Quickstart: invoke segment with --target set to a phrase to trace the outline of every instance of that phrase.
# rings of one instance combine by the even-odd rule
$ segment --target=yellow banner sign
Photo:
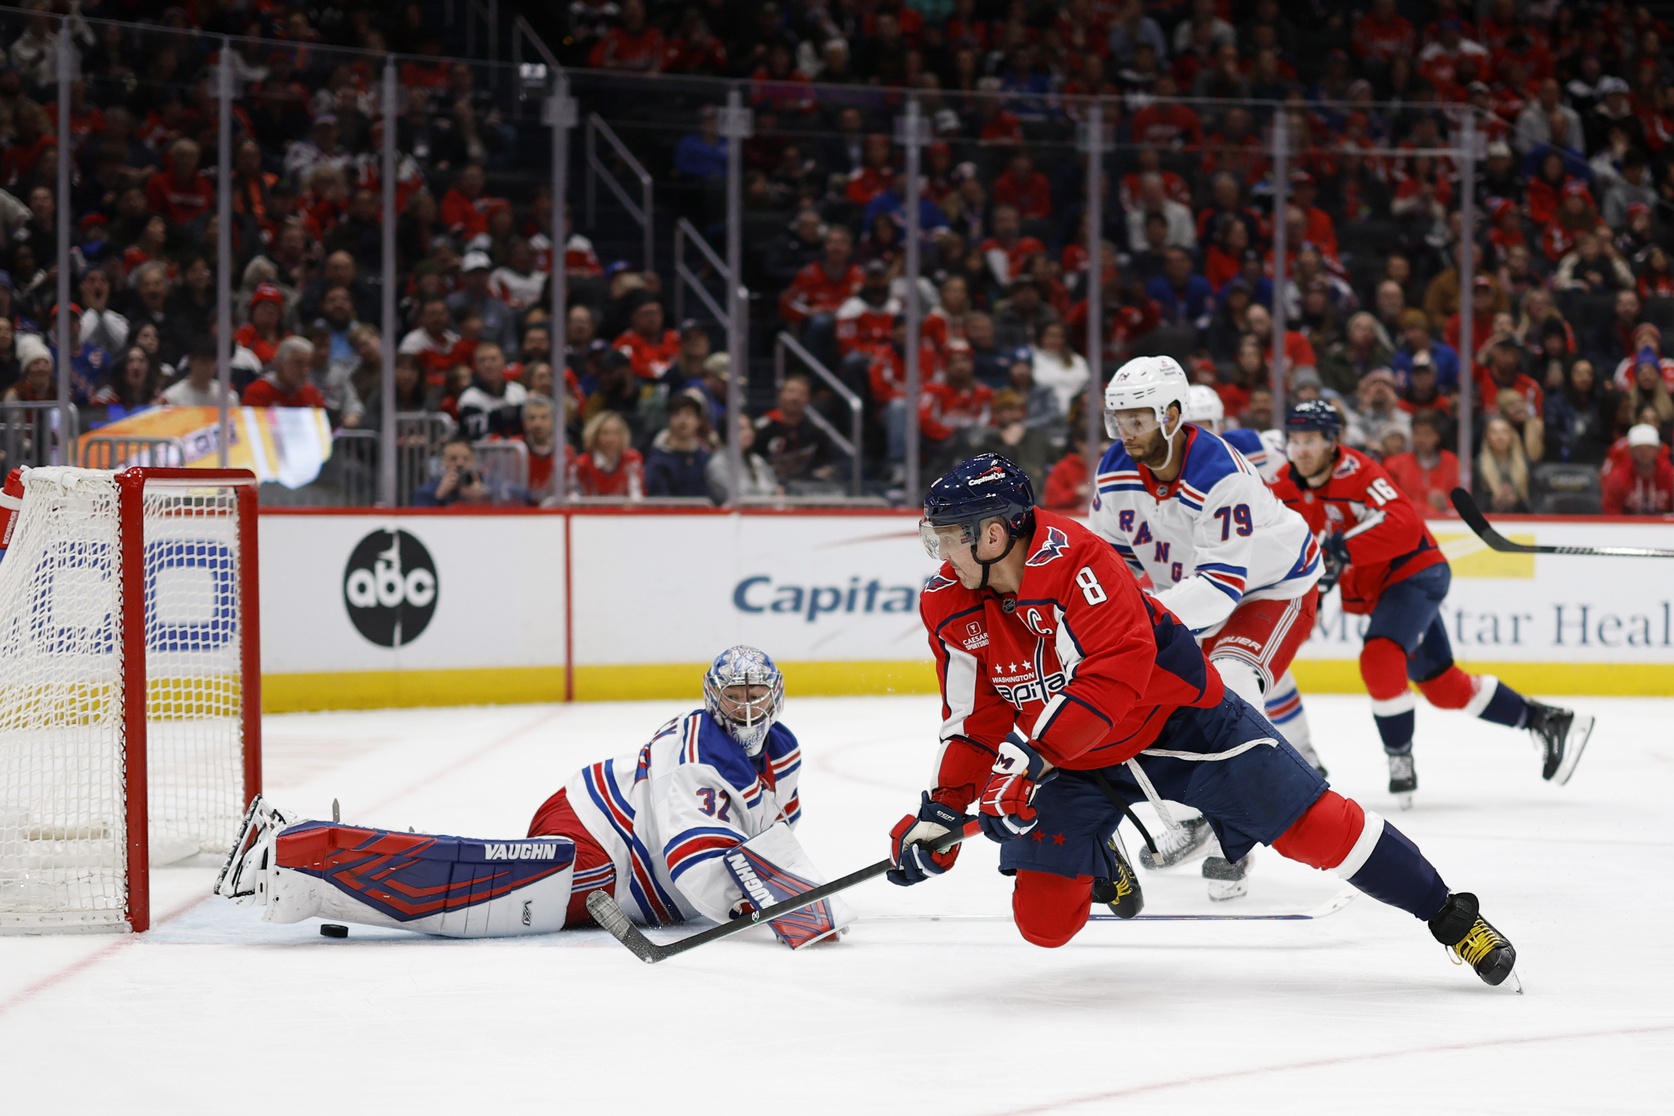
[[[220,429],[218,409],[210,407],[156,407],[107,424],[81,437],[79,462],[86,467],[116,469],[137,466],[184,468],[219,468]],[[230,441],[227,466],[251,470],[261,482],[277,482],[292,489],[315,481],[332,450],[332,435],[325,410],[314,408],[233,408],[229,411]]]

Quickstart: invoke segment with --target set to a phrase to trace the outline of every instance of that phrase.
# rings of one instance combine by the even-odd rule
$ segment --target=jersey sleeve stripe
[[[613,760],[592,764],[584,773],[584,784],[590,796],[616,832],[618,839],[629,849],[634,878],[630,883],[630,892],[643,911],[665,924],[683,921],[678,906],[656,881],[649,853],[633,828],[635,814],[631,804],[621,796],[613,775]]]
[[[1244,595],[1242,578],[1235,583],[1225,580],[1220,576],[1204,572],[1202,576],[1206,582],[1227,595],[1236,604],[1241,602]]]

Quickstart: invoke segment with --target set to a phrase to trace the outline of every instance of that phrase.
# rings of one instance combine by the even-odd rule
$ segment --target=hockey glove
[[[1346,540],[1341,532],[1333,532],[1324,536],[1320,543],[1323,568],[1323,572],[1318,584],[1319,593],[1323,597],[1335,587],[1344,569],[1350,561]]]
[[[979,821],[984,832],[992,841],[1003,842],[1028,834],[1038,823],[1038,815],[1031,804],[1038,786],[1057,772],[1044,773],[1046,762],[1021,734],[1013,731],[1000,746],[990,779],[979,799]]]
[[[922,794],[921,806],[916,815],[906,815],[891,830],[891,859],[896,866],[885,873],[890,882],[902,886],[909,886],[945,872],[953,866],[959,851],[958,844],[940,853],[932,853],[928,846],[947,834],[962,827],[965,820],[964,815],[947,804],[934,800],[927,791]]]

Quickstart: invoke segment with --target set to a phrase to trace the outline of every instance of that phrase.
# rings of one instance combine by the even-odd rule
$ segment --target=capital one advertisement
[[[575,615],[574,662],[577,666],[702,663],[728,642],[752,641],[789,663],[854,664],[859,678],[877,676],[860,668],[884,663],[923,664],[926,672],[901,672],[902,685],[917,688],[928,683],[928,652],[916,609],[916,590],[935,569],[919,545],[912,516],[748,515],[575,517],[571,548]],[[1436,521],[1431,528],[1449,559],[1455,580],[1440,617],[1459,661],[1502,671],[1543,692],[1674,692],[1674,561],[1507,554],[1491,551],[1458,521]],[[1334,593],[1322,602],[1314,631],[1299,658],[1298,674],[1316,689],[1358,690],[1356,662],[1367,617],[1344,614]],[[1505,533],[1520,543],[1674,547],[1674,523],[1530,522],[1507,523]],[[644,624],[612,623],[607,614],[632,600]]]

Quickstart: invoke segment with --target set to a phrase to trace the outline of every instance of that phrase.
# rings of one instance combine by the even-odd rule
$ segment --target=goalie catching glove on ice
[[[702,916],[720,922],[810,890],[824,881],[797,842],[799,749],[795,736],[777,720],[783,706],[783,676],[768,655],[739,645],[720,653],[704,676],[705,707],[669,722],[639,752],[587,765],[539,809],[524,840],[496,841],[401,832],[290,818],[258,797],[216,883],[216,894],[262,908],[267,922],[295,922],[311,916],[459,938],[540,933],[593,924],[585,903],[588,893],[603,889],[642,925],[668,925]],[[838,934],[853,918],[847,907],[835,896],[768,924],[793,949]]]

